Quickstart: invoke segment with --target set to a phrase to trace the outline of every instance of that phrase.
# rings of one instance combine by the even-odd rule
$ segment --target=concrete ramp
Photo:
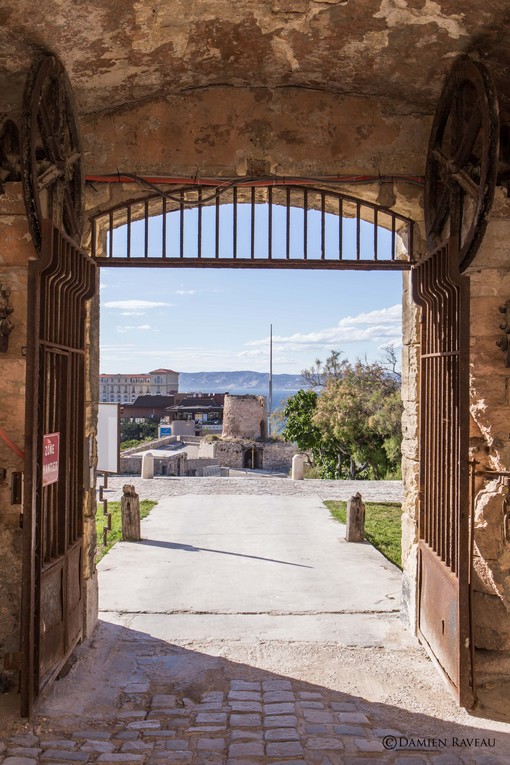
[[[131,626],[166,640],[216,638],[234,638],[251,641],[266,639],[279,640],[332,641],[347,645],[383,645],[397,636],[407,642],[398,620],[401,573],[368,543],[350,544],[344,541],[345,527],[333,520],[319,497],[305,497],[238,495],[186,495],[162,499],[142,525],[142,542],[117,544],[100,564],[100,610],[111,619],[129,617]]]

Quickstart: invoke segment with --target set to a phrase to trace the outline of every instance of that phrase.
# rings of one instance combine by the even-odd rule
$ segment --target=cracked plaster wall
[[[88,114],[82,121],[86,171],[89,175],[131,171],[140,174],[164,173],[180,176],[229,176],[246,175],[253,160],[264,164],[270,172],[283,176],[298,175],[370,174],[423,173],[425,153],[431,121],[430,117],[415,110],[401,109],[391,102],[352,97],[340,97],[326,93],[285,89],[274,91],[263,88],[238,88],[219,86],[179,96],[174,96],[105,113]]]
[[[477,470],[490,469],[500,471],[510,471],[510,370],[505,364],[505,356],[496,344],[502,333],[499,326],[503,318],[498,308],[510,297],[509,241],[510,237],[510,202],[499,188],[484,242],[470,269],[471,300],[470,375],[470,401],[471,415],[470,446],[471,458],[478,460]],[[475,647],[482,650],[510,651],[510,525],[504,518],[507,511],[508,479],[483,480],[480,476],[476,479],[474,514],[474,562],[473,595]]]

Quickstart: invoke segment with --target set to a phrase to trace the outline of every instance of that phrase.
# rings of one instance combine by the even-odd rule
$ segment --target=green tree
[[[307,453],[311,463],[318,467],[322,478],[337,478],[341,477],[339,470],[338,447],[336,440],[323,432],[319,426],[314,423],[314,417],[316,413],[319,396],[314,390],[301,390],[288,399],[283,411],[286,422],[282,434],[286,441],[296,443],[300,449]]]
[[[397,358],[395,346],[388,346],[384,351],[383,363],[368,363],[366,359],[351,363],[337,351],[332,351],[324,363],[317,359],[311,368],[302,372],[303,377],[314,390],[300,391],[288,401],[284,411],[287,421],[283,434],[285,440],[294,442],[307,453],[320,470],[321,477],[336,478],[381,478],[399,475],[401,454],[401,422],[400,375],[396,372]]]
[[[130,440],[144,440],[152,438],[156,440],[158,433],[158,429],[159,419],[151,418],[147,418],[140,422],[129,421],[122,419],[121,422],[121,433],[120,437],[121,443]]]
[[[400,382],[396,376],[388,372],[381,364],[358,360],[354,363],[344,363],[341,376],[329,378],[318,400],[313,420],[323,435],[338,441],[341,464],[347,467],[350,478],[367,477],[379,479],[398,471],[400,459],[401,428],[400,423],[402,408],[400,397]]]

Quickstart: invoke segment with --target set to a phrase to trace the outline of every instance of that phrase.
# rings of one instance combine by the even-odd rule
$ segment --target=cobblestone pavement
[[[375,707],[362,699],[293,680],[263,676],[257,680],[229,679],[221,690],[207,690],[194,699],[170,692],[162,685],[157,693],[143,677],[134,677],[123,688],[119,706],[113,719],[104,721],[81,719],[60,730],[43,718],[35,725],[0,742],[0,761],[4,765],[68,765],[102,763],[153,765],[359,765],[427,765],[509,765],[508,735],[496,731],[471,729],[417,716],[415,720],[404,712],[389,726]]]
[[[136,476],[110,476],[108,480],[108,488],[103,495],[111,500],[121,499],[123,484],[132,484],[142,499],[157,499],[164,496],[176,496],[186,494],[264,494],[302,496],[316,495],[323,499],[333,499],[348,500],[353,494],[360,492],[364,500],[373,501],[401,501],[403,496],[401,481],[344,481],[309,479],[302,481],[295,481],[285,477],[258,477],[256,473],[250,473],[245,477],[197,478],[157,477],[153,479],[142,479]]]
[[[31,722],[0,720],[0,765],[92,765],[96,763],[130,765],[432,765],[510,765],[510,725],[474,717],[457,708],[420,646],[413,643],[354,648],[336,643],[299,643],[299,636],[289,641],[262,641],[255,635],[246,640],[204,638],[170,643],[134,626],[135,616],[127,613],[104,613],[92,640],[78,648],[73,663],[56,683]],[[109,499],[119,497],[123,483],[134,483],[141,497],[153,498],[190,493],[280,493],[346,499],[359,489],[365,499],[396,500],[402,495],[399,482],[294,482],[282,478],[210,479],[141,479],[124,476],[110,479]]]

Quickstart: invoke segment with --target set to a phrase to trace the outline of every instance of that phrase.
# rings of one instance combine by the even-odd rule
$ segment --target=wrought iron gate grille
[[[28,658],[22,685],[22,713],[28,714],[33,700],[46,682],[54,676],[80,637],[83,619],[82,598],[82,561],[85,395],[85,331],[86,301],[94,294],[96,266],[94,262],[48,221],[43,221],[41,258],[30,263],[30,344],[28,350],[31,389],[28,394],[27,425],[28,440],[25,503],[24,511],[33,550],[34,568],[27,572],[24,588],[23,622],[24,648]],[[59,434],[58,481],[43,485],[43,435]]]
[[[471,658],[469,616],[469,531],[468,420],[469,416],[468,367],[469,296],[467,279],[459,274],[457,240],[450,240],[450,244],[430,254],[413,269],[413,289],[415,301],[421,306],[420,419],[419,610],[419,633],[455,690],[460,702],[467,706],[472,695]]]
[[[92,256],[102,266],[172,266],[296,268],[372,268],[401,270],[410,267],[413,261],[413,221],[386,208],[341,193],[305,186],[272,184],[267,186],[241,185],[212,188],[195,186],[148,196],[144,199],[125,203],[92,217]]]

